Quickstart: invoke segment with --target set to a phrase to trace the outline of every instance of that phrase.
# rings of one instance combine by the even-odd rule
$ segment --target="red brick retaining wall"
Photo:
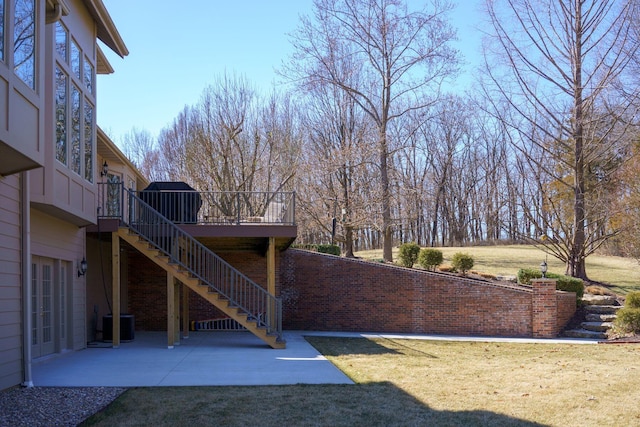
[[[535,297],[532,289],[472,280],[450,275],[413,270],[390,265],[373,263],[290,249],[276,258],[276,283],[283,300],[283,325],[284,329],[421,333],[489,336],[551,336],[561,330],[575,312],[575,293],[551,292]],[[166,272],[134,250],[128,256],[128,312],[136,315],[136,330],[165,331],[167,326],[166,309]],[[260,285],[266,287],[266,257],[256,254],[239,252],[222,254],[223,258]],[[190,301],[190,320],[202,320],[218,318],[224,315],[200,297],[191,292]],[[541,325],[534,324],[534,306],[555,308],[556,314],[550,314],[555,310],[541,310],[540,314],[552,316]]]
[[[479,281],[438,273],[432,273],[382,264],[378,264],[297,250],[289,250],[282,254],[281,273],[281,292],[283,299],[285,329],[419,333],[492,336],[550,336],[548,321],[543,322],[544,328],[533,322],[534,310],[555,319],[554,330],[560,331],[575,312],[575,294],[558,292],[534,294],[532,289]],[[552,307],[551,313],[540,309],[544,307]]]

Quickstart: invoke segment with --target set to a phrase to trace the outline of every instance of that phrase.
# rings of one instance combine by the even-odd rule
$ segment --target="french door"
[[[49,258],[32,256],[32,282],[31,286],[32,324],[32,357],[36,358],[48,355],[68,347],[68,331],[69,325],[68,318],[69,314],[68,307],[68,281],[69,267],[67,262],[54,260]]]

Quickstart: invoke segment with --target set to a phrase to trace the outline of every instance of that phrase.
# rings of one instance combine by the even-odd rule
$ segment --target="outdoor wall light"
[[[108,164],[105,160],[102,166],[101,176],[103,177],[107,175],[109,170],[108,168]]]
[[[84,276],[86,274],[88,266],[88,264],[85,257],[83,257],[78,266],[78,272],[77,270],[78,277]]]
[[[548,269],[548,266],[546,260],[540,264],[540,269],[542,274],[542,278],[546,278],[546,274]]]

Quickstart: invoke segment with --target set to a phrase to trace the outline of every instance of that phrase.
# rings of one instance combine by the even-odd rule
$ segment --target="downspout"
[[[32,357],[32,309],[31,262],[30,217],[30,197],[29,172],[22,172],[20,177],[21,193],[21,247],[22,251],[21,255],[23,311],[23,370],[24,380],[22,385],[26,387],[33,387],[31,363]]]

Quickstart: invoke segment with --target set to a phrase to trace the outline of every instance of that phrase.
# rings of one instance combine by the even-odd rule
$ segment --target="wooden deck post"
[[[182,284],[178,281],[174,279],[174,302],[173,321],[174,327],[173,331],[174,335],[174,345],[180,345],[180,299],[181,292],[180,291],[180,287]]]
[[[120,264],[121,260],[120,255],[120,238],[117,231],[112,233],[111,257],[112,259],[112,338],[112,348],[119,348],[120,342],[120,337],[121,293],[121,289]]]
[[[269,237],[269,241],[267,253],[267,290],[271,295],[275,296],[276,292],[276,282],[275,278],[276,274],[275,255],[276,248],[275,243],[275,237]],[[275,300],[268,305],[268,317],[271,327],[275,329]]]
[[[190,326],[189,305],[190,290],[188,286],[182,283],[182,335],[184,339],[189,337]]]
[[[168,349],[173,349],[175,342],[175,278],[171,273],[167,272],[167,329]]]

